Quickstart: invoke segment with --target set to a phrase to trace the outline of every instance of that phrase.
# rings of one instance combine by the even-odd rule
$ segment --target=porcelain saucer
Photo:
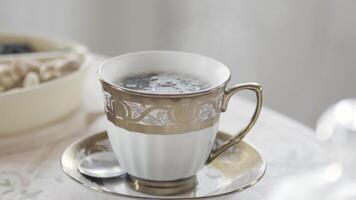
[[[232,148],[222,154],[210,164],[205,166],[197,173],[196,178],[197,186],[192,190],[178,195],[162,196],[156,196],[136,191],[131,187],[129,178],[125,175],[119,177],[106,179],[92,178],[82,175],[78,170],[78,164],[81,159],[87,155],[98,152],[105,151],[112,151],[107,136],[106,132],[101,132],[78,141],[68,147],[63,153],[61,161],[62,168],[66,175],[86,187],[96,191],[110,194],[116,196],[120,196],[129,197],[137,199],[193,199],[208,198],[226,195],[234,192],[241,191],[254,185],[263,177],[266,169],[266,163],[258,151],[248,143],[243,141],[239,143]],[[217,144],[223,143],[229,139],[230,135],[219,132],[217,136]]]

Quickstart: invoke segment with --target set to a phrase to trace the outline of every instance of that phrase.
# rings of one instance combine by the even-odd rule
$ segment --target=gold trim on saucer
[[[125,197],[138,199],[207,199],[225,196],[235,192],[241,191],[251,187],[262,179],[266,170],[266,164],[263,158],[254,147],[243,141],[236,144],[223,153],[209,164],[205,165],[196,175],[196,187],[184,193],[173,195],[165,195],[161,196],[148,194],[139,192],[131,187],[129,180],[126,175],[121,176],[116,178],[104,179],[91,178],[83,175],[78,171],[78,162],[85,156],[100,151],[112,151],[105,131],[82,139],[67,147],[62,156],[61,162],[62,168],[67,176],[86,187],[96,191],[114,196]],[[229,134],[219,132],[217,135],[217,146],[226,142],[232,138]],[[222,182],[229,184],[218,184]],[[140,180],[140,185],[142,185],[142,180]]]

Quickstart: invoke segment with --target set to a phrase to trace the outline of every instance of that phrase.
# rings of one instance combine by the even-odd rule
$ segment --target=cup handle
[[[227,142],[219,147],[213,149],[209,156],[208,160],[207,158],[207,163],[211,162],[215,159],[222,153],[228,149],[241,141],[246,135],[256,122],[260,113],[262,106],[262,86],[257,83],[247,83],[243,84],[239,84],[225,90],[222,105],[221,112],[225,112],[227,108],[229,100],[230,100],[231,96],[240,91],[245,90],[249,90],[255,92],[256,96],[256,106],[252,117],[251,118],[249,123],[231,139]]]

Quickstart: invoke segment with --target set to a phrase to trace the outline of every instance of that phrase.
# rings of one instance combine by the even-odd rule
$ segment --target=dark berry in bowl
[[[3,54],[12,54],[25,53],[29,53],[34,52],[34,50],[30,45],[23,43],[0,43],[0,55]]]

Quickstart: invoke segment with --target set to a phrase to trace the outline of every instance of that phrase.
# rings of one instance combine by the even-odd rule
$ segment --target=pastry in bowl
[[[44,37],[14,35],[12,34],[0,34],[0,134],[9,134],[27,132],[31,130],[59,120],[70,114],[81,105],[82,91],[83,81],[89,58],[86,47],[75,42]]]

